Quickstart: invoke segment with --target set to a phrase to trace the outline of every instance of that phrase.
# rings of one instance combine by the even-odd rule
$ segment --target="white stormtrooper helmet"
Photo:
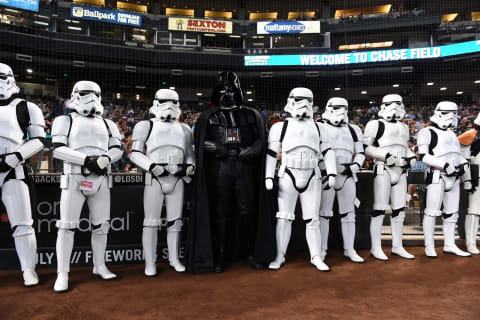
[[[458,107],[456,103],[448,101],[443,101],[438,103],[435,109],[434,114],[429,119],[434,123],[441,129],[456,128],[458,124],[458,120],[457,115]]]
[[[292,89],[287,100],[287,103],[284,109],[287,112],[294,118],[300,119],[309,118],[313,118],[313,94],[311,90],[307,88],[300,87]]]
[[[0,64],[0,100],[5,100],[10,99],[11,96],[20,92],[20,89],[16,84],[13,73],[12,69],[8,65],[1,63]]]
[[[153,105],[150,109],[150,113],[151,113],[157,118],[163,121],[167,121],[174,120],[178,119],[181,113],[179,106],[179,97],[177,92],[173,90],[169,89],[160,89],[156,92],[154,100]]]
[[[94,82],[90,81],[78,81],[74,86],[72,91],[71,98],[69,105],[69,108],[76,110],[80,115],[93,117],[96,116],[102,116],[104,109],[101,103],[101,90],[98,84]]]
[[[378,114],[379,116],[388,121],[399,120],[403,119],[405,115],[405,110],[402,98],[399,94],[388,94],[382,98],[381,108]]]
[[[322,115],[322,119],[326,120],[331,124],[337,126],[348,123],[348,103],[346,99],[338,97],[333,97],[328,100],[325,109],[324,113]]]

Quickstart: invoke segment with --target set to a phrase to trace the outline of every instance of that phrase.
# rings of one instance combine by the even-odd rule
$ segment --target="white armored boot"
[[[445,219],[444,218],[443,223],[444,243],[443,252],[453,254],[458,256],[467,257],[471,257],[471,254],[462,250],[456,246],[455,241],[455,234],[456,220],[454,221],[445,221]]]
[[[465,220],[465,229],[466,241],[467,251],[471,253],[476,255],[480,254],[480,252],[477,247],[477,235],[479,223],[479,215],[467,214]]]
[[[185,272],[185,267],[179,260],[178,254],[180,247],[180,234],[181,228],[183,224],[180,219],[175,221],[173,225],[167,228],[167,244],[168,248],[169,262],[170,266],[174,268],[178,272]]]
[[[317,217],[310,222],[306,224],[306,238],[310,253],[311,258],[311,262],[318,270],[323,271],[330,271],[329,267],[324,263],[321,257],[321,240],[320,229],[318,219]]]
[[[404,249],[402,242],[403,234],[403,225],[405,216],[405,212],[401,211],[396,217],[391,217],[392,242],[392,253],[406,259],[414,259],[415,257]]]
[[[151,277],[156,276],[157,272],[156,263],[157,257],[156,250],[157,252],[158,231],[158,227],[154,226],[144,226],[143,229],[142,240],[144,253],[145,263],[145,269],[144,271],[145,275]]]
[[[425,246],[425,255],[428,257],[432,258],[436,258],[437,254],[435,249],[434,238],[436,219],[435,217],[425,215],[423,221],[424,240]]]
[[[327,254],[328,246],[329,227],[329,223],[330,223],[329,217],[324,217],[320,216],[319,220],[320,224],[321,242],[321,260],[325,260]]]
[[[58,293],[68,291],[68,273],[70,269],[70,259],[73,247],[74,237],[74,231],[67,229],[59,229],[58,232],[56,245],[57,265],[57,278],[54,285],[54,291]]]
[[[92,245],[93,261],[94,266],[93,270],[93,274],[99,276],[105,280],[109,280],[113,279],[117,277],[117,275],[113,273],[106,267],[105,262],[105,254],[107,245],[107,241],[108,231],[107,223],[103,223],[101,227],[92,231],[91,244]]]
[[[341,225],[342,229],[342,233],[344,248],[344,256],[348,258],[353,262],[358,263],[364,263],[364,258],[360,257],[354,248],[355,234],[355,222],[349,221],[345,221],[342,217]]]
[[[24,285],[27,287],[38,285],[39,281],[38,276],[35,271],[35,267],[37,262],[37,245],[35,236],[33,228],[30,226],[17,226],[13,234],[16,250],[20,261],[21,269],[23,273]]]
[[[381,235],[383,223],[384,215],[379,215],[371,218],[370,228],[371,242],[371,248],[370,252],[373,257],[379,260],[386,261],[390,259],[385,255],[382,249],[381,244]]]
[[[277,218],[276,231],[277,255],[274,261],[269,264],[269,269],[276,270],[280,269],[280,268],[285,262],[285,256],[290,238],[291,234],[291,226],[292,222],[289,220]]]

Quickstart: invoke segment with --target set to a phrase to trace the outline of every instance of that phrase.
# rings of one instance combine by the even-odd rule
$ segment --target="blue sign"
[[[142,16],[138,14],[126,12],[110,10],[89,7],[74,5],[72,5],[70,13],[73,18],[83,19],[125,25],[133,26],[137,27],[141,27],[142,23]]]
[[[434,47],[430,47],[406,49],[381,50],[360,52],[355,52],[336,54],[302,55],[266,55],[244,56],[244,66],[326,66],[355,64],[402,61],[409,60],[419,60],[445,57],[471,53],[480,52],[480,40],[466,42]]]
[[[0,5],[11,7],[19,8],[20,9],[38,12],[39,8],[39,0],[0,0]]]

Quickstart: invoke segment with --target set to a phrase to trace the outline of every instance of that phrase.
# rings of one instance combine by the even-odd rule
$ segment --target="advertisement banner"
[[[310,33],[320,33],[320,21],[273,21],[271,22],[257,22],[257,34],[287,34]]]
[[[0,0],[0,5],[5,6],[17,8],[31,11],[38,12],[39,8],[39,0]]]
[[[130,26],[141,27],[142,25],[142,15],[134,13],[110,10],[76,5],[72,5],[70,8],[70,13],[71,17],[79,19],[91,20],[100,22],[104,22]]]
[[[232,22],[230,21],[211,20],[203,19],[181,18],[168,18],[168,30],[175,31],[185,31],[194,32],[211,33],[215,33],[232,34]]]
[[[413,60],[420,60],[445,57],[471,53],[480,52],[480,40],[472,41],[434,47],[382,50],[333,54],[288,55],[266,55],[244,56],[244,66],[328,66],[354,64],[389,62]]]

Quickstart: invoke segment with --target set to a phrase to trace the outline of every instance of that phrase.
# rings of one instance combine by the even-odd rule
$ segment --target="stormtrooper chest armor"
[[[314,168],[317,164],[320,151],[320,138],[318,129],[316,123],[312,120],[301,120],[289,119],[288,124],[282,144],[282,164],[287,167],[303,169]]]
[[[436,133],[437,137],[437,142],[432,151],[435,156],[450,162],[454,165],[455,160],[461,155],[460,146],[459,142],[454,132],[450,130],[441,130],[433,127],[429,129]]]
[[[181,124],[177,122],[165,122],[157,120],[154,120],[152,124],[152,130],[148,139],[146,142],[146,146],[147,156],[153,161],[157,163],[172,164],[182,164],[184,155],[185,145],[185,134]]]
[[[20,145],[24,142],[23,138],[24,134],[18,122],[16,111],[16,106],[19,101],[16,99],[8,105],[4,106],[0,106],[0,154],[12,152]]]
[[[72,122],[70,132],[68,139],[68,145],[70,148],[84,152],[89,155],[100,155],[108,151],[109,133],[106,125],[102,118],[93,117],[86,117],[74,114],[72,114]]]
[[[337,164],[341,164],[350,163],[352,160],[354,152],[354,143],[351,132],[347,126],[343,126],[337,127],[326,123],[325,128],[328,135],[328,139],[331,143],[331,146],[335,153],[336,159]]]
[[[408,147],[409,132],[407,127],[403,123],[398,121],[394,122],[379,120],[381,122],[385,125],[383,134],[378,140],[378,146],[381,148],[386,150],[393,155],[399,157],[404,157],[406,153],[407,145]]]

